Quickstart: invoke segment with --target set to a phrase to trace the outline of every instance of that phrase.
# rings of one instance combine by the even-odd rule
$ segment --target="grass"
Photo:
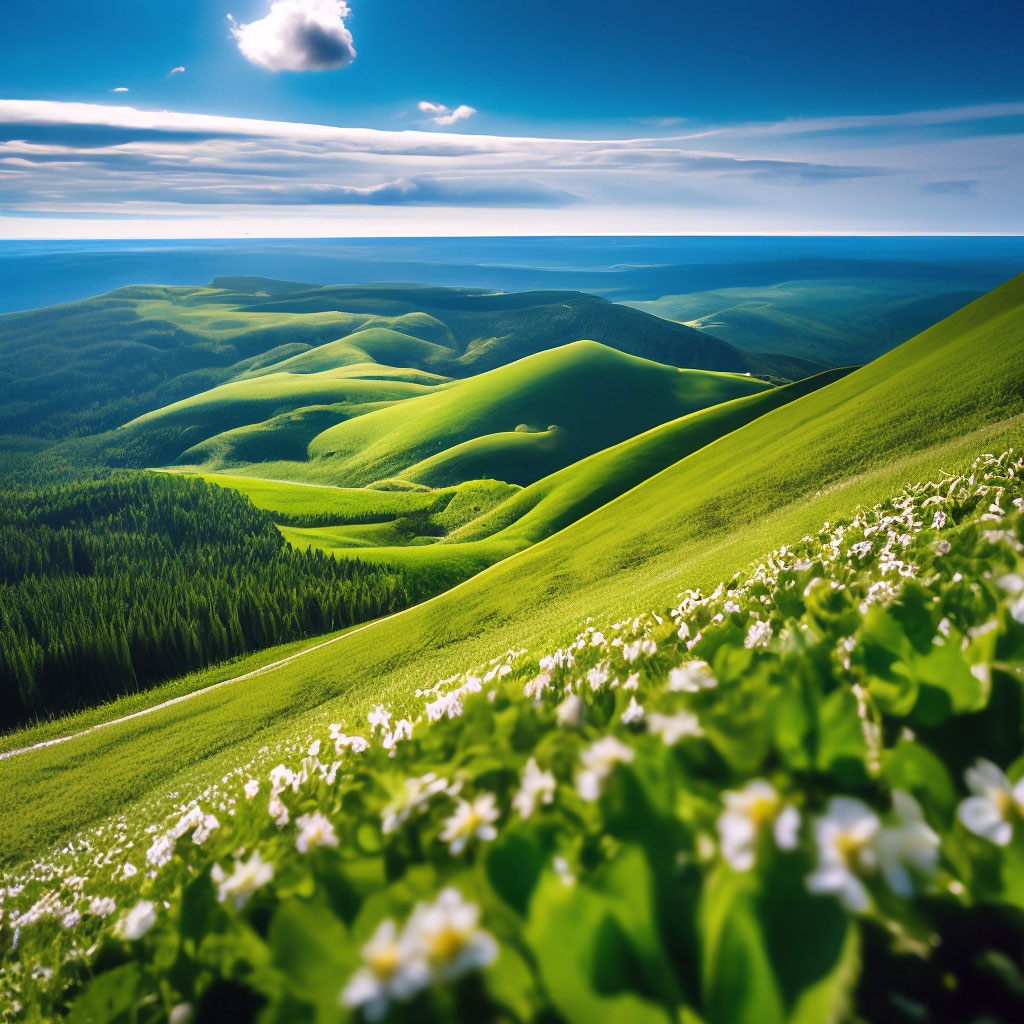
[[[255,748],[300,728],[311,716],[343,721],[371,702],[391,700],[514,646],[558,644],[570,638],[586,616],[618,615],[665,604],[682,588],[712,585],[763,553],[797,539],[831,519],[895,494],[903,485],[964,464],[981,450],[1018,443],[1024,434],[1024,276],[1004,285],[880,360],[727,434],[538,544],[497,564],[449,592],[353,635],[350,639],[239,686],[224,687],[140,719],[0,764],[0,857],[11,862],[40,852],[101,817],[122,812],[151,793],[198,785],[251,756]]]
[[[261,509],[295,518],[312,517],[333,517],[340,523],[371,523],[423,511],[436,512],[444,509],[456,493],[454,488],[438,491],[386,491],[316,485],[278,480],[269,480],[216,473],[199,473],[208,482],[239,491]]]
[[[228,679],[254,671],[331,637],[341,635],[354,626],[325,636],[294,641],[232,658],[211,667],[179,677],[147,690],[124,695],[106,703],[36,723],[0,736],[0,753],[32,745],[94,727],[138,712],[183,695],[188,694]]]
[[[679,366],[774,375],[794,380],[815,370],[806,360],[741,351],[706,333],[579,292],[484,294],[459,289],[406,286],[309,288],[283,293],[270,282],[233,280],[230,288],[134,286],[82,301],[0,316],[0,435],[30,435],[55,441],[107,433],[134,419],[234,381],[263,379],[283,372],[301,376],[369,363],[378,368],[363,374],[426,385],[445,377],[469,377],[505,363],[589,337],[631,354]],[[248,408],[244,418],[210,422],[169,457],[220,432],[313,404],[328,404],[342,400],[321,381],[316,397],[300,398],[295,381],[272,408]],[[118,455],[104,455],[137,466],[153,464],[152,453],[136,445]],[[108,439],[121,452],[126,438]]]
[[[529,483],[560,467],[669,419],[735,397],[766,390],[764,382],[741,375],[682,370],[627,355],[594,342],[579,342],[532,356],[400,404],[329,427],[309,444],[311,457],[330,460],[342,481],[356,485],[395,475],[436,485],[453,484],[467,477],[490,477],[520,484]]]

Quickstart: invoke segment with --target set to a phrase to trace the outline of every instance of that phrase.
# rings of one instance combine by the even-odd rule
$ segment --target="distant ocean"
[[[755,287],[794,279],[885,278],[947,282],[955,288],[987,290],[1024,269],[1024,238],[1018,237],[575,237],[88,241],[0,242],[0,313],[80,299],[131,284],[204,285],[217,276],[252,275],[317,284],[391,282],[470,286],[499,290],[564,289],[589,291],[614,300],[639,300],[724,287]]]

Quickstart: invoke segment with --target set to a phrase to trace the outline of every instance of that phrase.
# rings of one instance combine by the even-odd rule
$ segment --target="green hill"
[[[737,287],[665,296],[653,301],[633,301],[625,304],[709,332],[735,345],[759,351],[784,352],[830,364],[839,352],[851,362],[865,363],[931,326],[979,296],[979,292],[951,281],[875,278],[790,280],[758,287]]]
[[[510,646],[559,644],[570,639],[587,616],[619,615],[671,602],[681,588],[713,585],[749,561],[867,503],[882,500],[906,484],[958,466],[991,446],[1018,443],[1024,434],[1024,276],[1014,279],[867,367],[735,429],[538,544],[491,567],[446,594],[262,676],[208,693],[94,734],[0,763],[0,852],[8,859],[40,851],[72,830],[160,789],[199,784],[248,759],[256,747],[296,733],[306,721],[346,721],[367,704],[401,698],[413,689],[490,658]],[[180,770],[169,775],[169,756]]]
[[[589,337],[625,352],[676,366],[751,373],[787,379],[800,378],[821,368],[803,359],[746,353],[703,332],[578,292],[495,294],[456,289],[398,286],[314,288],[256,279],[229,279],[220,287],[133,286],[80,302],[0,316],[0,436],[58,439],[103,433],[148,413],[237,379],[279,373],[316,373],[368,361],[448,377],[467,377],[529,355]],[[129,451],[135,465],[147,464],[142,452]]]
[[[468,478],[490,477],[520,484],[529,483],[560,467],[681,414],[767,389],[767,384],[750,377],[668,367],[622,353],[593,342],[577,342],[558,349],[548,350],[409,401],[331,426],[309,444],[310,457],[331,462],[341,482],[358,485],[394,475],[432,485],[452,484]]]

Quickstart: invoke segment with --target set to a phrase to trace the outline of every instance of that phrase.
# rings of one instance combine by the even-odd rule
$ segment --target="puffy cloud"
[[[177,74],[184,73],[186,69],[184,66],[179,65],[171,69],[169,73],[170,76],[173,76]]]
[[[476,109],[470,106],[462,104],[453,109],[443,104],[426,101],[419,101],[418,109],[429,116],[438,126],[449,126],[461,120],[467,119],[478,113]]]
[[[126,87],[116,87],[110,90],[110,91],[114,93],[126,93],[130,90]]]
[[[345,0],[274,0],[267,15],[263,19],[242,25],[228,14],[231,31],[243,56],[252,63],[272,71],[318,71],[340,68],[350,64],[356,55],[351,34],[343,21],[351,12]]]

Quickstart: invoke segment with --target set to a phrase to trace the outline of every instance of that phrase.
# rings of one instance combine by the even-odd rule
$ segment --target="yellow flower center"
[[[401,961],[401,954],[397,945],[393,943],[376,950],[368,956],[368,964],[373,973],[382,979],[387,979],[394,975]]]
[[[446,962],[455,958],[461,952],[466,942],[466,933],[454,928],[446,927],[441,929],[430,937],[429,944],[429,954],[432,959],[438,962]]]

